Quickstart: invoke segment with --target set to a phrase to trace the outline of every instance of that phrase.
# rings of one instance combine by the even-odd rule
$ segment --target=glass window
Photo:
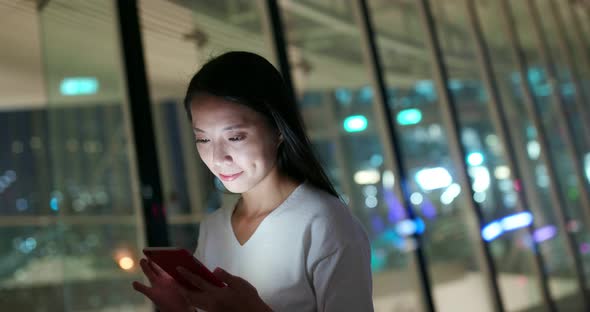
[[[557,76],[556,86],[559,90],[558,94],[563,102],[567,114],[568,126],[572,133],[572,137],[576,154],[583,161],[584,156],[589,152],[590,136],[590,126],[588,116],[584,114],[588,111],[584,90],[577,90],[577,76],[584,63],[580,60],[576,68],[571,68],[568,60],[570,57],[568,49],[568,32],[564,21],[559,9],[560,5],[556,1],[554,7],[551,3],[555,1],[540,0],[536,2],[541,18],[542,31],[548,46],[549,57]],[[585,187],[580,185],[573,176],[567,187],[576,188]],[[564,29],[564,33],[560,33],[555,15],[561,18]],[[561,38],[567,45],[562,49],[560,42]],[[573,65],[577,63],[572,59],[571,64]]]
[[[574,191],[568,194],[568,181],[572,181],[571,174],[571,160],[565,151],[563,136],[564,132],[555,120],[556,113],[551,98],[551,88],[548,83],[547,74],[545,67],[541,60],[530,13],[524,2],[511,2],[511,6],[515,19],[516,29],[527,63],[526,76],[539,112],[546,138],[538,138],[536,128],[531,124],[524,105],[526,100],[521,87],[521,83],[518,73],[510,74],[503,70],[494,62],[496,74],[510,123],[518,126],[511,128],[513,134],[520,142],[515,148],[526,149],[527,161],[522,161],[524,168],[524,179],[535,180],[527,183],[535,186],[539,200],[537,204],[531,199],[531,203],[540,206],[543,213],[537,213],[537,227],[542,232],[553,233],[553,228],[557,226],[557,220],[554,209],[566,209],[568,217],[568,230],[577,238],[581,238],[583,224],[580,218],[580,211],[574,208],[573,198]],[[542,235],[536,238],[540,245],[548,269],[550,292],[560,307],[566,309],[562,304],[577,294],[578,290],[576,286],[572,259],[567,256],[565,238],[561,232],[557,231],[554,235],[548,235],[547,239]],[[550,197],[552,184],[561,193],[566,201],[559,207],[553,205]],[[551,165],[546,163],[540,149],[539,143],[541,139],[547,140],[549,145],[549,152],[552,159]],[[547,173],[547,165],[554,166],[558,180],[551,181]],[[578,239],[578,247],[582,247],[581,243]],[[487,30],[490,32],[498,30]]]
[[[590,107],[588,104],[590,101],[590,59],[587,54],[590,42],[586,36],[583,28],[586,21],[587,17],[581,17],[577,14],[582,11],[581,7],[569,2],[556,2],[564,22],[565,32],[564,37],[567,41],[569,50],[572,56],[572,62],[577,65],[573,68],[577,75],[577,82],[581,90],[574,91],[584,97],[580,100],[585,103],[583,111],[580,111],[579,121],[575,125],[580,126],[584,124],[588,127],[590,123]],[[574,136],[579,139],[577,141],[578,150],[585,172],[590,172],[590,145],[588,145],[588,137],[584,133],[582,129],[576,129]],[[587,182],[587,187],[590,183],[590,174],[584,174]],[[566,89],[567,93],[571,96],[571,90]],[[585,141],[581,142],[584,137]]]
[[[43,2],[38,8],[36,2],[1,2],[0,9],[2,15],[0,71],[0,124],[9,130],[0,131],[0,143],[4,147],[0,157],[0,304],[6,310],[47,311],[96,311],[121,310],[150,311],[151,304],[132,290],[131,282],[140,278],[137,262],[144,242],[143,227],[136,199],[128,131],[127,117],[124,108],[125,95],[115,8],[112,1],[89,2],[56,0]]]
[[[520,184],[516,184],[507,159],[506,150],[513,148],[506,144],[492,118],[493,104],[486,86],[483,81],[466,5],[462,2],[450,1],[437,1],[434,10],[436,28],[442,45],[443,59],[448,71],[449,79],[447,87],[457,108],[462,143],[472,187],[473,197],[482,213],[484,223],[481,235],[488,244],[497,273],[497,280],[506,310],[517,311],[542,305],[541,293],[534,268],[534,252],[532,247],[522,243],[531,239],[528,228],[533,216],[527,207],[523,207],[519,197]],[[491,37],[489,41],[499,55],[510,56],[503,42],[492,42],[499,37]],[[500,27],[501,19],[494,19],[495,27]],[[497,65],[503,68],[511,66],[505,62]],[[501,63],[507,60],[506,56],[495,60]],[[490,14],[485,22],[492,23]],[[521,218],[522,222],[507,222]]]
[[[395,1],[381,3],[369,2],[378,38],[378,45],[384,68],[389,96],[389,118],[392,118],[400,135],[401,151],[409,178],[407,182],[412,194],[412,204],[425,223],[424,242],[436,308],[442,311],[474,310],[489,311],[492,306],[485,286],[486,282],[476,252],[480,240],[478,228],[468,205],[469,190],[462,190],[457,182],[456,169],[451,158],[447,138],[448,133],[442,118],[438,95],[436,91],[426,33],[423,26],[417,2]],[[473,61],[461,54],[456,53],[462,43],[454,38],[454,53],[448,57],[448,61],[464,69],[473,67]],[[455,83],[465,83],[464,89],[467,95],[476,99],[480,96],[479,89],[466,79],[459,80]],[[463,138],[478,141],[477,131],[464,131]],[[431,2],[434,10],[438,10],[442,2]],[[486,186],[489,181],[482,181],[481,187]],[[456,298],[471,298],[466,300]],[[477,101],[471,105],[478,105]]]
[[[413,310],[420,306],[419,287],[414,269],[413,252],[416,243],[409,235],[422,228],[423,220],[409,220],[393,185],[399,181],[391,166],[390,151],[386,150],[387,138],[383,130],[383,116],[379,115],[368,67],[364,64],[359,25],[355,22],[354,1],[325,2],[311,1],[279,2],[284,22],[293,77],[300,108],[310,137],[332,181],[357,218],[363,223],[371,240],[372,254],[372,268],[374,275],[374,303],[376,311]],[[386,10],[395,15],[395,6]],[[396,44],[398,39],[388,41]]]

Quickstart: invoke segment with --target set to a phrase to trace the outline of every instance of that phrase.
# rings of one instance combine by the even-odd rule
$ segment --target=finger
[[[156,275],[168,275],[167,272],[166,272],[156,263],[155,262],[148,259],[148,262],[153,271]]]
[[[139,282],[135,281],[132,284],[133,288],[137,291],[141,293],[153,301],[152,296],[152,289],[149,287]]]
[[[181,267],[178,267],[177,270],[180,274],[192,284],[197,287],[202,291],[211,292],[215,290],[215,287],[211,284],[199,276],[192,273]]]
[[[155,283],[157,276],[156,274],[151,267],[146,259],[141,259],[140,261],[140,265],[142,270],[152,285]]]
[[[231,287],[236,285],[236,283],[239,283],[239,278],[218,267],[213,272],[214,275],[219,279],[226,284]]]

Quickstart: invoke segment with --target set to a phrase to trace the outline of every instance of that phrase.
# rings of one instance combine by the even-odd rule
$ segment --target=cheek
[[[267,169],[273,165],[276,159],[276,152],[271,147],[266,144],[260,142],[256,144],[250,144],[234,151],[234,162],[242,167],[254,167],[257,169]]]
[[[207,148],[197,145],[197,152],[199,157],[204,164],[210,169],[211,169],[211,165],[210,160],[208,156],[211,153],[208,153]]]
[[[273,166],[275,163],[277,159],[277,149],[275,145],[269,142],[264,142],[260,149],[259,160],[264,166],[269,168]]]

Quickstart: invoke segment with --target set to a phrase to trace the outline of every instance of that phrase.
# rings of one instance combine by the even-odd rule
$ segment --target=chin
[[[252,186],[247,183],[241,183],[237,181],[233,181],[229,182],[222,182],[224,186],[229,192],[239,194],[247,192],[248,190],[252,188]]]

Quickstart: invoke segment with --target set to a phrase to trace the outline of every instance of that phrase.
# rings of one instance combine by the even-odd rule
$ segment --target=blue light
[[[383,250],[371,248],[371,271],[376,272],[380,271],[385,268],[385,267],[387,263],[387,258],[386,254]]]
[[[411,125],[418,124],[422,119],[422,114],[420,110],[415,108],[413,109],[407,109],[403,110],[398,113],[396,118],[398,123],[401,125]]]
[[[535,85],[534,90],[537,96],[547,96],[551,95],[552,89],[552,87],[551,86],[547,84],[543,84],[543,85],[536,86]]]
[[[425,224],[423,220],[419,218],[414,219],[414,220],[416,227],[416,234],[420,234],[424,233],[425,228]]]
[[[339,88],[335,90],[335,96],[339,103],[340,103],[344,105],[348,105],[352,103],[352,93],[349,89],[343,88]]]
[[[23,211],[28,209],[28,204],[27,200],[23,198],[20,198],[16,200],[16,206],[18,211]]]
[[[503,217],[499,220],[494,221],[483,227],[481,231],[482,238],[486,241],[491,241],[506,232],[521,228],[526,227],[532,224],[533,220],[533,216],[530,212],[526,211]]]
[[[34,250],[37,246],[37,242],[34,238],[30,237],[20,243],[18,248],[19,248],[20,251],[24,253],[29,253]]]
[[[368,121],[366,117],[362,115],[354,115],[346,118],[343,123],[343,126],[346,132],[360,132],[366,130],[366,129],[368,125]]]
[[[460,80],[452,79],[451,79],[449,83],[449,88],[453,90],[459,90],[463,88],[463,84]]]
[[[369,161],[372,167],[378,167],[383,164],[383,158],[382,156],[378,154],[373,154],[375,155],[372,155]]]
[[[499,236],[503,233],[503,230],[501,224],[497,221],[495,221],[485,226],[481,231],[482,238],[486,241],[491,241]]]
[[[364,86],[359,92],[359,102],[364,103],[364,104],[371,103],[373,98],[373,91],[371,87],[369,86]]]
[[[557,228],[553,225],[547,225],[542,227],[535,230],[533,236],[533,237],[537,243],[539,243],[550,239],[556,236],[558,232]]]
[[[585,155],[585,159],[584,161],[585,165],[585,170],[586,176],[589,182],[590,182],[590,153],[589,153]]]
[[[58,199],[56,197],[52,197],[54,198],[51,198],[50,202],[50,206],[53,211],[58,211],[59,209],[58,203]]]
[[[399,222],[395,227],[396,232],[401,236],[410,236],[416,234],[420,234],[424,232],[425,226],[424,222],[419,218],[417,218],[413,220],[409,219],[406,219]]]
[[[508,231],[520,228],[529,226],[533,220],[533,215],[529,212],[521,212],[516,214],[502,218],[501,223],[504,231]]]
[[[416,82],[415,89],[416,92],[426,96],[428,97],[434,95],[434,86],[432,81],[430,80],[423,80]]]
[[[484,160],[484,156],[482,153],[478,152],[473,152],[475,153],[470,153],[467,157],[467,161],[470,166],[478,166],[483,164]]]
[[[70,96],[81,95],[86,95],[93,94],[97,93],[99,86],[97,79],[93,77],[73,77],[69,78],[66,78],[61,82],[60,87],[60,91],[62,95]]]
[[[538,68],[530,68],[528,72],[528,78],[531,83],[536,84],[534,83],[538,83],[544,78],[544,74],[542,70]]]
[[[416,230],[415,222],[414,224],[413,220],[407,219],[406,219],[398,223],[395,228],[397,233],[402,236],[409,236],[414,234]]]

